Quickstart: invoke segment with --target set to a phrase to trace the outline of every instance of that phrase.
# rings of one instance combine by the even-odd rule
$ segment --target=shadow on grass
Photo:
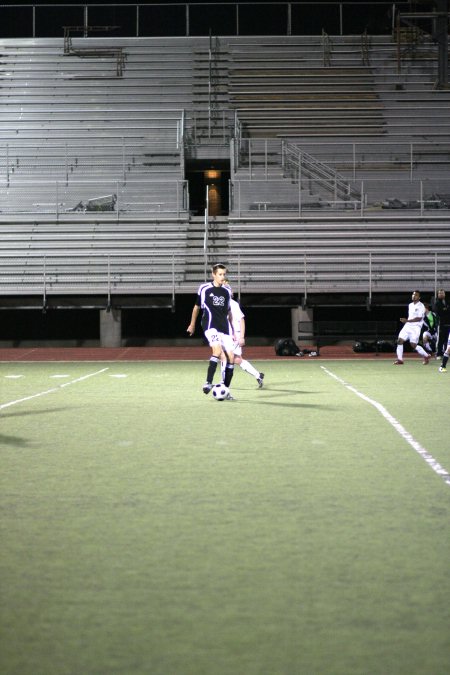
[[[19,437],[11,436],[0,434],[0,445],[10,446],[18,448],[25,448],[30,447],[30,442],[26,439]]]

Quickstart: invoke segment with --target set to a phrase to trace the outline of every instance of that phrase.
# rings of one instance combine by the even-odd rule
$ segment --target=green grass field
[[[236,401],[219,403],[201,393],[207,362],[91,363],[0,363],[1,525],[1,617],[0,672],[5,675],[441,675],[450,673],[450,486],[444,470],[450,471],[449,412],[450,374],[439,374],[435,363],[426,368],[411,357],[403,368],[393,368],[390,361],[276,360],[258,363],[266,375],[264,389],[238,368],[232,385]],[[387,419],[370,401],[380,404],[394,419]],[[398,434],[397,421],[409,436]]]

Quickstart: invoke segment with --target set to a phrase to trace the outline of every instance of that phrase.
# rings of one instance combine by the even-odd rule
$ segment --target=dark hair
[[[218,270],[220,269],[227,270],[227,268],[224,264],[220,263],[219,263],[212,265],[212,272],[214,273]]]

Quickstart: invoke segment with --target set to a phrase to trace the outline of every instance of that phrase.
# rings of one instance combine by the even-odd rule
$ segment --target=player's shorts
[[[426,337],[430,340],[435,340],[437,336],[435,332],[431,333],[429,332],[431,331],[424,331],[423,336],[421,337]]]
[[[420,336],[421,331],[421,327],[419,323],[411,324],[413,323],[405,323],[398,336],[398,337],[404,341],[409,341],[414,344],[418,344]]]
[[[239,357],[243,356],[242,355],[242,348],[237,341],[234,341],[232,350],[235,355]]]
[[[214,329],[207,329],[205,332],[205,336],[211,348],[219,343],[225,352],[232,353],[234,343],[231,335],[225,334]]]

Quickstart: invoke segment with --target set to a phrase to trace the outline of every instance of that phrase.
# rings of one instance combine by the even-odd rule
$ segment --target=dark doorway
[[[198,216],[203,216],[206,208],[206,193],[207,187],[209,192],[209,216],[226,216],[229,212],[229,191],[230,169],[229,161],[225,160],[192,160],[186,164],[186,179],[189,185],[190,207],[191,215]]]

